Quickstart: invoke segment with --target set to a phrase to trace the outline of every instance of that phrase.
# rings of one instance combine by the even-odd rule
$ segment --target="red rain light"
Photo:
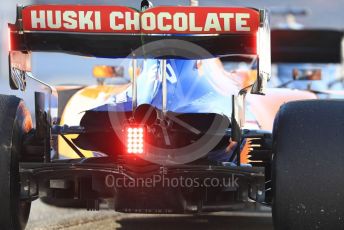
[[[127,142],[127,153],[132,154],[143,154],[144,150],[144,128],[142,127],[128,127],[126,128]]]

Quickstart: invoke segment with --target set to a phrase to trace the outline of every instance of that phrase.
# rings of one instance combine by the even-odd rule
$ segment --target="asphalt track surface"
[[[56,230],[60,229],[73,230],[157,230],[207,230],[205,229],[220,230],[273,230],[272,225],[271,214],[268,212],[262,212],[222,213],[207,215],[196,216],[170,215],[154,215],[122,214],[111,211],[90,212],[81,210],[69,209],[65,209],[48,206],[39,201],[35,201],[32,205],[31,213],[27,229],[30,230],[48,230],[52,229]]]

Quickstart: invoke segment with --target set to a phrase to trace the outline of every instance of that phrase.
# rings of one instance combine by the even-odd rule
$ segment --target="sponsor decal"
[[[254,33],[258,30],[259,22],[259,12],[253,9],[247,8],[211,7],[159,7],[151,8],[143,12],[139,12],[129,7],[117,6],[91,6],[57,5],[36,5],[25,7],[22,12],[23,25],[24,31],[53,31],[74,32],[97,33],[133,33],[156,34],[207,34],[220,33],[224,34],[229,33]]]

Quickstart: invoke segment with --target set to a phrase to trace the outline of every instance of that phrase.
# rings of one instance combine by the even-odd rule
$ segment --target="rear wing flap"
[[[344,33],[338,30],[322,29],[307,29],[301,30],[279,29],[271,30],[272,44],[272,63],[336,63],[338,64],[343,63],[344,55]]]
[[[256,34],[245,34],[238,36],[222,35],[210,36],[181,36],[171,35],[167,36],[161,35],[139,35],[135,34],[131,35],[124,34],[115,36],[111,35],[86,34],[42,33],[27,33],[23,34],[15,33],[11,35],[12,47],[12,51],[31,52],[58,52],[86,56],[109,58],[129,58],[133,57],[140,58],[156,58],[163,59],[174,58],[193,59],[197,60],[224,56],[233,54],[252,55],[256,55]],[[197,52],[188,53],[181,50],[180,44],[185,45],[192,45],[203,48]],[[149,52],[145,48],[150,44],[159,47],[167,47],[170,49],[150,49]],[[176,46],[172,45],[176,42]]]

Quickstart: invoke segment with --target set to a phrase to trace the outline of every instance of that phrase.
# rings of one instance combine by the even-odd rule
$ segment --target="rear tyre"
[[[23,136],[32,129],[32,122],[31,117],[22,100],[14,96],[0,95],[0,202],[1,206],[0,217],[0,228],[8,230],[20,230],[25,228],[30,212],[31,202],[24,201],[20,200],[20,186],[19,163],[22,146]]]
[[[274,149],[273,172],[273,220],[275,229],[289,229],[293,230],[304,229],[344,229],[344,181],[343,177],[344,173],[344,101],[334,100],[315,100],[313,101],[300,101],[288,103],[282,106],[275,120],[274,127]]]

